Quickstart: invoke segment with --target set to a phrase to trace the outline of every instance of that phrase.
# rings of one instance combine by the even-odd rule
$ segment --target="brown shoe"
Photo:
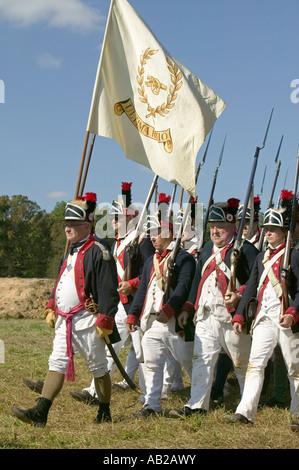
[[[250,421],[244,416],[241,414],[238,413],[230,415],[225,415],[223,419],[226,423],[239,424],[239,423],[243,424],[247,424],[251,425],[254,424]]]
[[[139,418],[139,417],[142,418],[157,417],[161,416],[161,412],[158,412],[152,409],[148,408],[142,408],[141,411],[135,413],[131,413],[131,417],[132,416]]]
[[[26,378],[24,378],[23,381],[26,386],[31,390],[37,393],[41,393],[43,388],[44,382],[45,381],[41,380],[36,381],[36,382]]]
[[[173,409],[169,411],[169,417],[178,419],[182,419],[195,415],[199,415],[199,414],[203,415],[207,413],[207,411],[203,409],[192,409],[186,406],[180,409]]]
[[[291,425],[291,430],[294,432],[299,433],[299,422],[292,422]]]
[[[97,397],[93,396],[87,391],[78,392],[76,391],[70,391],[70,394],[75,400],[83,402],[84,404],[98,406],[100,405],[100,403]]]

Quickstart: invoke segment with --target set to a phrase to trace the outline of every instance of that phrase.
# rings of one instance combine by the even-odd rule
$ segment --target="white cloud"
[[[33,24],[41,22],[53,27],[66,28],[78,31],[88,31],[98,27],[100,23],[105,20],[98,10],[88,5],[81,0],[0,0],[0,18],[8,20],[21,26],[29,26]]]
[[[60,67],[62,60],[62,59],[54,57],[52,54],[48,53],[43,53],[45,54],[40,55],[37,60],[40,67],[49,69],[58,68]]]
[[[62,199],[66,197],[67,195],[67,193],[63,191],[54,191],[49,193],[48,193],[46,197],[52,199]]]

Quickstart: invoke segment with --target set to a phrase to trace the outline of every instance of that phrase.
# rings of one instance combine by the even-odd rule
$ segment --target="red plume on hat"
[[[94,213],[96,206],[97,197],[96,193],[90,192],[85,194],[85,196],[79,196],[74,200],[67,203],[65,211],[65,220],[73,219],[78,220],[92,221]]]
[[[281,193],[281,204],[282,204],[284,200],[284,204],[287,204],[287,201],[292,200],[293,196],[293,192],[291,191],[286,190],[282,190]]]
[[[122,194],[125,207],[129,207],[132,201],[131,191],[132,183],[133,182],[122,182]]]
[[[85,200],[89,202],[95,202],[97,201],[97,197],[96,193],[91,192],[87,192],[85,195]]]
[[[261,203],[260,197],[259,196],[255,196],[257,197],[254,197],[254,220],[255,222],[258,221],[259,214]]]
[[[227,221],[235,223],[235,217],[237,213],[240,201],[240,200],[235,198],[231,198],[227,200],[227,207],[223,208],[224,211],[226,215],[226,219]]]
[[[163,207],[159,207],[158,212],[158,216],[161,227],[164,227],[173,228],[173,225],[171,220],[169,220],[169,215],[165,213],[168,211],[164,209],[161,208]],[[159,196],[158,206],[160,206],[160,204],[166,208],[167,205],[168,207],[171,200],[171,196],[166,196],[166,194],[164,193],[160,193]]]
[[[227,203],[230,208],[235,209],[237,210],[239,205],[240,200],[235,198],[231,198],[227,200]]]
[[[171,196],[166,196],[166,194],[164,193],[160,193],[159,196],[159,204],[162,203],[164,203],[169,204],[169,203],[171,200]]]
[[[198,196],[195,197],[197,198],[192,197],[191,200],[191,219],[192,221],[195,217],[195,206],[197,202],[198,198]]]
[[[288,227],[291,221],[292,212],[293,196],[293,191],[283,190],[281,192],[281,204],[282,214],[284,222],[284,227]]]
[[[92,192],[88,192],[83,196],[79,197],[78,199],[82,201],[85,201],[85,206],[84,208],[87,214],[89,214],[93,213],[96,207],[97,197],[96,193]]]

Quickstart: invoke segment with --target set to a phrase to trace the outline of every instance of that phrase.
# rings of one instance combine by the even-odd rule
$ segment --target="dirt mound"
[[[42,316],[54,285],[54,280],[48,279],[28,278],[0,278],[0,318],[6,315],[19,318],[41,318]]]

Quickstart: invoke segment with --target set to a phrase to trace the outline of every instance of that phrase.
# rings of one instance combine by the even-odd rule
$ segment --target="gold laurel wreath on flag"
[[[140,88],[138,88],[138,93],[142,96],[138,99],[147,105],[147,109],[150,113],[145,117],[147,118],[151,116],[156,117],[156,113],[163,117],[170,112],[168,111],[176,104],[172,102],[177,99],[177,91],[182,87],[183,83],[181,80],[182,79],[182,75],[176,64],[166,57],[170,74],[172,85],[170,86],[169,93],[167,97],[167,104],[163,103],[155,108],[151,107],[149,103],[147,95],[145,94],[144,81],[144,66],[151,57],[159,51],[157,50],[150,50],[150,48],[147,48],[144,53],[144,54],[140,56],[140,68],[138,65],[138,70],[137,81]]]

